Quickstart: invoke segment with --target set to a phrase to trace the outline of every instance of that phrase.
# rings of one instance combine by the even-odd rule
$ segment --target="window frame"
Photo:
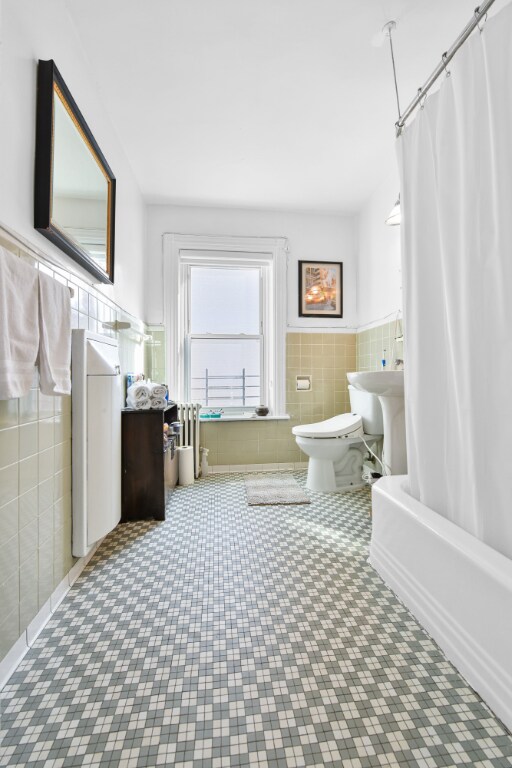
[[[287,301],[280,298],[287,295],[288,242],[286,238],[209,236],[205,235],[186,235],[174,233],[163,233],[164,272],[163,289],[164,318],[167,338],[167,376],[171,397],[178,402],[185,402],[189,393],[185,387],[186,363],[186,330],[188,326],[187,274],[186,269],[187,264],[222,263],[232,265],[238,260],[245,266],[261,265],[263,278],[262,296],[266,297],[262,315],[266,333],[265,344],[264,383],[270,415],[275,417],[286,417],[285,348]]]
[[[185,284],[186,288],[186,308],[185,312],[186,320],[184,355],[184,392],[187,401],[191,401],[192,382],[191,375],[191,347],[193,340],[260,340],[260,403],[267,403],[268,397],[266,370],[267,366],[266,355],[266,347],[268,339],[267,316],[266,308],[267,298],[265,288],[265,270],[269,268],[267,263],[247,262],[244,258],[223,260],[217,258],[212,261],[207,255],[204,260],[193,263],[189,263],[185,260],[183,265],[186,270]],[[251,269],[257,269],[259,273],[259,317],[258,322],[260,334],[229,334],[209,333],[197,334],[191,332],[191,325],[192,303],[191,297],[192,283],[192,272],[193,268],[246,270]],[[249,405],[229,406],[230,405],[204,406],[205,407],[220,407],[224,411],[232,414],[248,410],[252,407],[258,407],[256,402],[253,406]]]

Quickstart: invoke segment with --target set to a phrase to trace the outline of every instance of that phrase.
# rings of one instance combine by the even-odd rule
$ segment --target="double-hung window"
[[[188,264],[188,325],[186,337],[186,374],[187,398],[208,408],[236,409],[253,408],[268,399],[266,383],[265,359],[266,329],[264,325],[264,266],[234,261],[225,263],[219,261],[200,265]]]
[[[236,238],[170,234],[164,236],[165,280],[165,317],[168,336],[169,362],[168,376],[172,395],[176,400],[198,402],[206,409],[221,409],[226,416],[252,412],[260,403],[269,407],[271,415],[283,417],[285,409],[285,385],[286,275],[287,244],[285,238]]]

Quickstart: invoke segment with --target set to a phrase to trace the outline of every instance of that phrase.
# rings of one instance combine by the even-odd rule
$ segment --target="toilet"
[[[313,491],[326,492],[353,490],[364,486],[362,478],[363,462],[367,449],[364,442],[378,454],[383,435],[383,423],[381,407],[377,396],[357,389],[349,385],[349,395],[352,412],[339,415],[321,422],[293,427],[292,432],[295,436],[296,443],[309,458],[308,467],[307,488]]]

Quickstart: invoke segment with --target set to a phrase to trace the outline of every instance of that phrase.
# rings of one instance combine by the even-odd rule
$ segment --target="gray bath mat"
[[[244,477],[247,495],[247,500],[249,505],[269,505],[292,504],[309,504],[310,500],[303,490],[297,483],[294,478],[289,476],[256,475]]]

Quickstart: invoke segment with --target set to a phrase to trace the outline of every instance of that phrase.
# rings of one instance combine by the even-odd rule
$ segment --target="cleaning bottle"
[[[201,462],[201,475],[203,478],[207,476],[209,472],[208,461],[208,457],[209,449],[200,446]]]

